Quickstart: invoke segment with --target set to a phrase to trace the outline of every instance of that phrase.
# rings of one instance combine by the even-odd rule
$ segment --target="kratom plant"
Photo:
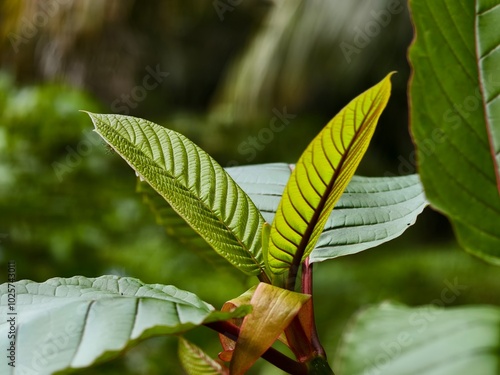
[[[224,304],[219,311],[193,294],[166,285],[147,285],[136,279],[116,276],[56,278],[40,283],[25,280],[1,286],[1,314],[7,313],[7,290],[15,286],[17,322],[15,366],[10,373],[15,374],[34,372],[44,374],[86,367],[113,357],[139,341],[154,335],[179,335],[202,324],[219,333],[222,350],[217,360],[209,357],[198,347],[181,337],[179,341],[180,362],[189,374],[243,374],[261,357],[290,374],[333,374],[316,331],[314,318],[312,277],[313,263],[371,248],[402,234],[427,204],[418,176],[374,178],[356,177],[354,173],[369,144],[379,118],[389,99],[391,87],[389,74],[382,81],[353,100],[331,120],[306,149],[295,166],[286,164],[268,164],[224,169],[204,151],[180,134],[145,120],[126,116],[89,113],[97,132],[135,171],[140,180],[139,185],[162,223],[184,241],[186,247],[192,248],[215,263],[222,261],[255,278],[256,283],[252,288]],[[271,347],[276,340],[283,341],[295,359]],[[1,323],[0,330],[1,339],[7,336],[8,325]],[[9,343],[2,342],[2,349],[9,349]]]
[[[184,245],[217,266],[231,265],[256,280],[253,287],[227,302],[218,310],[193,294],[168,285],[146,284],[134,278],[116,276],[56,278],[39,283],[26,280],[0,285],[0,314],[14,320],[0,323],[0,347],[7,358],[0,372],[12,374],[48,374],[88,367],[117,355],[141,340],[158,335],[179,335],[179,360],[188,374],[243,374],[261,357],[290,374],[333,374],[319,339],[314,318],[312,275],[314,263],[366,250],[401,235],[428,203],[418,176],[371,178],[353,176],[390,95],[390,75],[347,105],[308,146],[296,165],[268,164],[224,169],[184,136],[145,120],[125,116],[89,114],[99,135],[132,166],[139,178],[139,189],[155,212],[159,222]],[[409,55],[414,72],[409,86],[410,119],[418,156],[419,168],[430,204],[450,218],[459,242],[468,251],[492,263],[499,264],[500,223],[500,132],[498,67],[500,4],[498,0],[443,0],[437,1],[411,0],[416,37]],[[385,303],[358,313],[346,330],[333,363],[337,375],[471,374],[496,375],[500,366],[499,344],[500,310],[494,306],[472,306],[445,310],[428,306],[414,308]],[[216,360],[180,335],[202,325],[217,331],[223,349]],[[441,305],[460,293],[464,286],[453,281],[441,292]],[[291,351],[283,354],[271,345],[280,339]],[[457,67],[450,76],[449,67]]]

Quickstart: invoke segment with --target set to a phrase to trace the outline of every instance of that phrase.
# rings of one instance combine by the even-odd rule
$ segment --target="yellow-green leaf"
[[[178,353],[182,366],[188,375],[229,375],[229,370],[225,366],[213,359],[200,348],[182,337],[179,337]]]
[[[335,204],[350,181],[368,146],[379,118],[389,99],[391,88],[390,73],[379,83],[354,99],[335,116],[308,146],[298,161],[285,189],[271,228],[268,252],[268,266],[274,274],[281,274],[288,270],[295,274],[300,264],[312,251]]]

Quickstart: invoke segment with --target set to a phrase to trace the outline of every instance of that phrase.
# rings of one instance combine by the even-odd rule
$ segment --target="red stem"
[[[302,293],[311,295],[311,314],[310,318],[311,326],[311,343],[315,350],[318,355],[326,358],[326,353],[320,342],[316,327],[314,314],[313,287],[313,264],[309,264],[309,258],[308,256],[302,266]]]

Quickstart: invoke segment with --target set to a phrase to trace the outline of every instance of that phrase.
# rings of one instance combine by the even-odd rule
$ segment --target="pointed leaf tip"
[[[89,114],[98,133],[138,174],[145,181],[165,199],[169,204],[217,253],[241,271],[248,275],[265,276],[264,263],[261,252],[261,229],[264,219],[249,197],[213,158],[183,135],[146,120],[130,116],[107,114]]]
[[[389,99],[391,90],[390,78],[395,72],[391,72],[380,82],[354,99],[336,115],[314,139],[304,151],[291,175],[280,202],[271,228],[268,252],[268,266],[274,274],[280,274],[290,269],[295,273],[301,263],[312,251],[335,204],[350,181],[368,146],[379,118]]]

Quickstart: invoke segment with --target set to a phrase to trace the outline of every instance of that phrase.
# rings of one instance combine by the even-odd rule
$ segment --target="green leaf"
[[[310,262],[317,262],[363,251],[377,246],[399,236],[415,222],[418,216],[428,204],[418,175],[391,177],[366,177],[354,176],[336,204],[314,249],[310,256]],[[292,165],[281,163],[275,163],[238,167],[226,168],[228,172],[250,197],[261,212],[267,222],[273,222],[274,216],[286,184],[290,177]]]
[[[500,58],[498,24],[499,1],[442,0],[438,1],[412,0],[410,4],[416,31],[416,38],[409,54],[413,70],[410,86],[411,127],[416,145],[420,176],[430,203],[450,218],[459,242],[466,250],[493,263],[500,264],[500,200],[497,177],[498,171],[492,152],[497,154],[500,129],[499,102],[500,79],[498,62]]]
[[[498,190],[500,194],[500,35],[498,31],[498,23],[500,19],[500,1],[496,0],[480,0],[476,2],[476,23],[475,27],[477,48],[477,54],[479,58],[479,79],[482,91],[482,98],[485,105],[485,116],[486,126],[489,137],[491,151],[494,159]]]
[[[188,375],[229,375],[229,369],[228,369],[220,363],[216,361],[209,356],[200,348],[182,337],[180,337],[179,340],[178,352],[181,363],[184,369]]]
[[[259,283],[251,298],[252,312],[244,318],[230,365],[230,374],[235,375],[244,374],[255,362],[276,340],[297,314],[302,306],[309,300],[311,296],[294,292],[265,283]]]
[[[500,309],[496,307],[481,306],[444,309],[431,306],[412,308],[386,303],[366,310],[358,314],[348,327],[342,338],[335,363],[338,367],[336,373],[354,375],[413,375],[417,374],[436,375],[468,375],[472,374],[497,375],[500,367]],[[450,292],[446,298],[452,297]]]
[[[322,234],[310,256],[310,262],[318,262],[370,249],[399,236],[415,222],[418,216],[428,204],[423,191],[418,175],[387,177],[378,178],[354,176],[330,215]],[[271,163],[227,168],[226,170],[236,183],[248,194],[267,222],[272,222],[284,189],[294,166],[283,163]],[[147,198],[157,216],[158,222],[167,229],[168,234],[177,239],[209,262],[218,267],[227,262],[209,249],[204,240],[186,224],[184,220],[171,209],[165,201],[145,183],[140,182],[141,190],[147,187]],[[263,243],[267,244],[266,239],[262,237]]]
[[[354,176],[332,213],[310,257],[310,262],[319,262],[341,256],[357,253],[377,246],[398,237],[407,229],[416,222],[417,217],[428,204],[421,184],[418,175],[408,175],[410,176],[370,178]]]
[[[15,283],[16,295],[15,318],[17,327],[16,344],[16,368],[11,374],[35,373],[49,374],[59,371],[86,367],[111,358],[143,339],[155,335],[174,334],[181,333],[205,323],[230,319],[243,316],[251,310],[251,306],[242,306],[231,313],[218,311],[195,295],[172,286],[153,284],[149,285],[132,278],[113,276],[104,276],[96,278],[88,278],[77,276],[70,278],[54,278],[42,283],[24,280]],[[0,315],[6,318],[9,311],[7,289],[13,284],[1,284],[0,289]],[[0,324],[0,348],[5,354],[10,344],[7,338],[10,326],[4,318]],[[7,371],[7,364],[2,360],[3,371]]]
[[[253,203],[217,162],[187,138],[178,133],[145,120],[128,116],[95,114],[89,113],[97,131],[106,142],[131,165],[140,178],[149,183],[172,207],[197,232],[222,256],[239,269],[249,275],[261,275],[265,272],[261,251],[261,228],[264,221],[261,215]]]
[[[378,120],[390,97],[390,73],[385,79],[353,100],[333,118],[304,151],[292,173],[284,192],[271,227],[268,260],[272,273],[279,274],[299,265],[313,250],[321,234],[334,206],[351,179],[368,146]]]

